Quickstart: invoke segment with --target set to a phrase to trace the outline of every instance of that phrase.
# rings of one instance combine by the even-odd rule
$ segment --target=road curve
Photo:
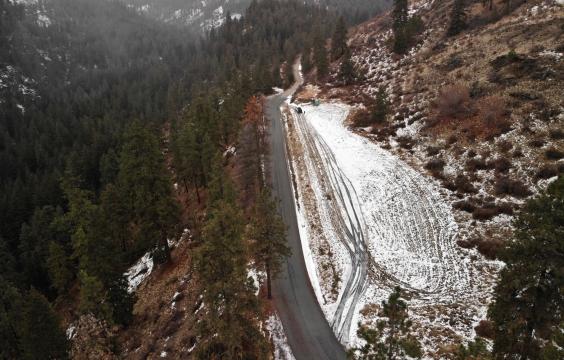
[[[346,358],[346,354],[327,321],[318,303],[307,272],[300,239],[296,214],[291,175],[289,170],[286,149],[286,136],[280,108],[288,97],[292,95],[303,81],[296,65],[294,69],[296,82],[292,87],[283,93],[271,96],[267,100],[265,108],[270,130],[272,187],[274,196],[280,199],[279,208],[280,213],[288,228],[287,241],[292,250],[292,256],[288,258],[279,277],[273,283],[273,294],[274,304],[280,316],[290,346],[294,355],[297,360],[310,360],[317,359],[340,360]]]

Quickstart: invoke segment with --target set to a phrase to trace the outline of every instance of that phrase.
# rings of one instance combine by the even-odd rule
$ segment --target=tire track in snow
[[[305,138],[308,151],[316,154],[317,159],[321,161],[320,171],[322,171],[328,181],[328,186],[332,196],[332,207],[333,219],[341,233],[339,239],[345,246],[349,254],[352,272],[348,277],[333,318],[332,326],[339,340],[344,343],[348,343],[351,324],[357,304],[367,287],[367,277],[369,261],[369,256],[365,238],[365,226],[364,219],[356,191],[352,184],[339,167],[334,155],[330,148],[325,142],[307,122],[301,114],[293,113],[298,119],[298,123]]]
[[[347,344],[357,306],[367,300],[362,298],[368,287],[374,285],[379,288],[389,290],[399,284],[412,298],[439,303],[445,299],[452,299],[466,289],[469,281],[469,274],[460,265],[454,249],[455,231],[450,210],[426,179],[395,157],[359,136],[351,133],[339,122],[340,127],[348,134],[339,133],[335,140],[325,123],[329,126],[335,116],[343,115],[337,120],[343,122],[345,114],[334,114],[339,111],[347,112],[336,106],[327,111],[326,117],[319,114],[315,124],[306,116],[294,112],[295,123],[309,162],[308,169],[310,176],[316,177],[323,190],[331,194],[331,198],[318,205],[328,208],[334,228],[338,230],[337,238],[346,246],[351,268],[338,299],[332,325],[337,336],[342,343]],[[353,159],[344,158],[338,146],[352,146],[359,150],[359,158],[365,156],[378,162],[377,166],[369,164],[359,166],[363,181],[358,181],[358,175],[348,162],[354,163]],[[303,107],[308,110],[322,112],[326,109],[322,104],[322,108]],[[346,175],[352,173],[355,177],[356,185]],[[332,149],[339,150],[339,159]]]

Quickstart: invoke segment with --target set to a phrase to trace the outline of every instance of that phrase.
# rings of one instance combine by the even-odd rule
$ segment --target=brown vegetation
[[[440,116],[444,117],[457,118],[467,115],[470,109],[470,95],[468,87],[462,84],[453,84],[455,85],[450,85],[443,88],[439,91],[439,95],[437,101],[437,106]]]
[[[532,193],[526,185],[522,181],[510,179],[509,177],[500,177],[496,180],[495,187],[495,191],[497,195],[509,195],[521,198],[526,197],[531,195]]]

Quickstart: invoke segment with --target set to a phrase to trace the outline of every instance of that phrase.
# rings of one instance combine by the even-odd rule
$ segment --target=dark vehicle
[[[297,113],[300,114],[304,113],[303,112],[302,108],[300,107],[297,108]]]

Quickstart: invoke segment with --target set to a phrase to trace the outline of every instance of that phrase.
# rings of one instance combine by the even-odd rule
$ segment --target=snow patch
[[[289,345],[286,336],[284,332],[283,326],[277,314],[275,313],[266,320],[266,328],[270,335],[270,338],[274,346],[274,360],[294,360],[295,358]]]
[[[76,326],[73,324],[71,324],[66,330],[66,336],[68,340],[72,340],[76,335]]]
[[[334,103],[317,106],[300,105],[304,111],[303,117],[293,113],[300,143],[305,144],[303,158],[307,173],[297,176],[300,203],[296,204],[301,239],[308,272],[317,297],[327,318],[343,343],[348,346],[362,345],[356,335],[358,322],[372,321],[373,317],[366,318],[359,313],[367,304],[378,304],[387,298],[394,286],[398,285],[411,294],[409,304],[417,331],[428,341],[428,335],[423,335],[435,328],[446,328],[465,339],[471,339],[473,333],[472,322],[480,320],[489,301],[488,282],[478,285],[473,279],[484,271],[484,267],[496,265],[481,261],[479,255],[456,246],[458,229],[450,206],[434,180],[426,178],[395,156],[365,138],[350,131],[345,124],[350,108],[346,105]],[[349,278],[361,276],[351,266],[351,247],[343,240],[342,231],[335,223],[335,214],[349,214],[360,205],[359,221],[371,259],[370,268],[372,275],[366,289],[344,297],[348,290],[343,289]],[[319,252],[319,234],[329,245],[332,261],[342,280],[337,299],[331,298],[330,285]],[[303,203],[303,190],[313,192],[320,223],[312,227],[307,221],[309,217]],[[329,179],[341,173],[352,186],[345,189],[351,194],[356,193],[357,200],[350,196],[350,201],[335,200],[335,194],[343,193],[342,185]],[[342,307],[353,307],[352,319],[334,318]],[[435,350],[437,344],[432,342],[423,344],[424,349]],[[340,328],[349,326],[349,334],[339,335]],[[352,232],[351,222],[340,224]],[[417,127],[411,127],[405,133],[417,132]],[[328,198],[326,189],[334,189]],[[437,317],[432,321],[428,319],[432,316]]]
[[[124,275],[126,276],[128,283],[128,292],[131,293],[137,290],[139,286],[151,273],[153,269],[154,264],[151,252],[148,252],[125,272]]]

